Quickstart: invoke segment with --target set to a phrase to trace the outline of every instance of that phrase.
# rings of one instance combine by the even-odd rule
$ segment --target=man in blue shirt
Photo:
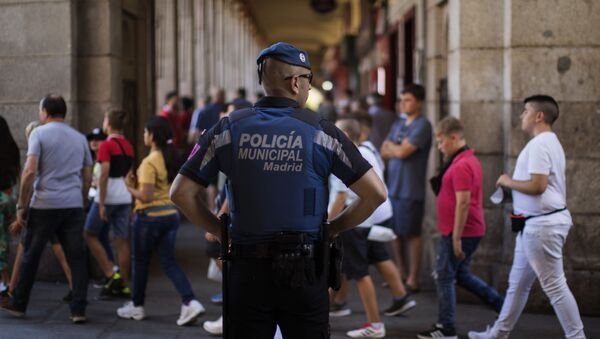
[[[235,110],[252,107],[252,103],[251,103],[246,99],[247,93],[245,88],[241,87],[237,89],[237,96],[236,98],[232,100],[231,104],[233,104]]]
[[[414,84],[406,86],[401,95],[401,104],[402,114],[393,125],[386,140],[381,146],[381,157],[389,161],[388,172],[388,182],[389,196],[393,207],[394,229],[398,236],[397,245],[399,264],[402,272],[404,267],[403,246],[408,241],[409,256],[408,275],[406,281],[407,288],[414,291],[418,290],[418,277],[422,252],[421,230],[424,210],[425,184],[428,157],[432,142],[432,128],[430,122],[420,113],[425,97],[425,90],[423,86]]]
[[[320,239],[327,208],[327,179],[330,174],[336,175],[360,197],[332,221],[328,228],[330,238],[361,223],[385,200],[385,186],[346,136],[330,122],[320,119],[316,113],[303,108],[311,86],[312,74],[307,52],[286,43],[277,43],[262,51],[257,60],[259,76],[267,96],[258,101],[254,107],[233,112],[200,138],[199,143],[173,183],[170,197],[191,221],[220,238],[221,232],[218,219],[204,206],[197,206],[195,195],[221,170],[228,176],[227,195],[231,216],[231,256],[229,289],[230,299],[224,301],[232,306],[230,317],[225,323],[232,338],[272,338],[278,324],[285,338],[329,338],[327,275],[322,268],[317,243],[329,239]]]
[[[211,96],[212,98],[212,102],[199,112],[198,119],[196,123],[196,127],[201,133],[206,130],[206,131],[213,127],[219,120],[219,114],[226,109],[225,100],[225,93],[223,89],[216,89]]]

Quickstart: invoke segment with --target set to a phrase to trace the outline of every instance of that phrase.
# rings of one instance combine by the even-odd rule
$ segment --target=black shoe
[[[0,297],[0,309],[16,317],[20,318],[24,317],[25,313],[25,310],[17,307],[12,304],[12,299],[10,298],[4,297]]]
[[[86,322],[87,320],[85,314],[81,313],[72,313],[70,317],[70,318],[74,325],[75,324],[82,324]]]
[[[110,277],[108,281],[103,287],[108,289],[115,290],[119,290],[123,288],[124,287],[124,283],[119,272],[114,272],[112,276]]]
[[[399,300],[393,300],[392,304],[383,312],[387,316],[395,316],[403,314],[416,306],[417,302],[413,300],[408,298],[408,296],[406,296]]]
[[[429,339],[433,338],[438,339],[458,339],[456,332],[454,328],[445,328],[440,324],[434,324],[433,329],[419,333],[417,336],[420,339]]]
[[[67,303],[71,303],[73,299],[72,292],[73,291],[69,290],[68,294],[64,296],[62,300],[63,300],[63,302]]]
[[[98,299],[103,300],[120,297],[124,288],[126,287],[119,273],[115,272],[111,278],[109,278],[108,282],[103,286]]]

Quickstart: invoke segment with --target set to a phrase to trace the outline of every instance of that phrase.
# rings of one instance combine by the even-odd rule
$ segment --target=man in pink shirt
[[[439,122],[435,132],[438,148],[444,157],[445,163],[440,174],[431,181],[433,190],[437,194],[438,227],[441,237],[438,246],[434,276],[436,283],[438,302],[438,320],[433,329],[420,333],[417,338],[457,338],[455,327],[455,282],[476,295],[485,303],[498,312],[502,306],[504,299],[498,292],[470,272],[469,268],[472,257],[481,239],[485,233],[485,225],[482,201],[482,172],[479,160],[474,156],[474,151],[468,148],[463,133],[463,127],[460,121],[453,117],[448,117]]]

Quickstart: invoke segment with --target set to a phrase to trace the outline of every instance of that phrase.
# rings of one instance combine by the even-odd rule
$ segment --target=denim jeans
[[[82,208],[58,209],[36,209],[30,208],[28,217],[26,234],[23,243],[23,253],[18,280],[14,291],[13,306],[25,311],[27,307],[42,253],[51,237],[56,234],[63,249],[72,275],[73,287],[72,291],[73,297],[70,307],[72,313],[84,314],[86,305],[88,277],[87,270],[86,249],[83,237],[84,213]]]
[[[148,278],[148,271],[153,249],[158,247],[160,266],[170,279],[181,297],[183,303],[186,304],[195,298],[190,284],[186,276],[177,264],[175,260],[175,244],[177,232],[180,222],[180,217],[178,213],[165,216],[149,216],[139,213],[134,217],[132,231],[133,235],[132,239],[133,255],[133,301],[135,306],[144,306],[145,294]]]
[[[454,254],[452,240],[452,235],[440,237],[438,245],[436,264],[434,275],[437,290],[438,306],[438,322],[445,327],[454,328],[455,320],[455,309],[456,303],[455,282],[462,287],[479,297],[482,301],[498,311],[501,309],[504,299],[497,291],[489,286],[478,277],[472,274],[469,270],[472,257],[477,248],[482,237],[461,237],[462,249],[465,255],[464,259],[459,261]]]
[[[530,290],[535,280],[539,280],[541,286],[553,307],[565,334],[565,338],[574,339],[580,339],[585,338],[584,330],[577,303],[567,284],[564,272],[562,250],[571,225],[541,226],[533,226],[527,225],[524,231],[517,235],[513,262],[509,278],[509,286],[507,292],[506,299],[499,316],[492,329],[493,334],[499,331],[509,332],[513,329],[526,304]]]

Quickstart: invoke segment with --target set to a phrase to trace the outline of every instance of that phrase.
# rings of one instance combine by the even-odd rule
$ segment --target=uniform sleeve
[[[97,161],[100,162],[110,162],[110,156],[111,158],[110,149],[110,141],[107,140],[102,142],[101,141],[97,155]]]
[[[322,131],[317,131],[315,142],[326,150],[331,160],[331,173],[340,179],[346,186],[350,186],[364,175],[372,166],[364,159],[355,145],[349,140],[347,136],[332,123],[323,119],[320,124],[323,129]]]
[[[457,166],[453,172],[452,182],[455,192],[462,191],[471,191],[472,186],[473,188],[474,175],[471,169],[467,166],[461,164],[457,164]]]
[[[39,130],[34,129],[31,133],[29,138],[28,141],[28,147],[27,156],[31,155],[40,156],[41,154],[41,146],[39,134]]]
[[[422,123],[415,126],[415,128],[410,131],[407,137],[410,143],[420,149],[425,149],[431,141],[432,137],[432,128],[428,121],[422,118]]]
[[[138,170],[138,182],[141,184],[150,184],[154,185],[156,182],[157,174],[157,170],[155,165],[151,163],[147,157],[141,164]]]
[[[534,142],[529,149],[528,156],[528,174],[536,174],[549,175],[552,166],[551,162],[550,151],[547,145],[538,141],[542,140],[535,140],[539,142]]]
[[[188,159],[182,167],[179,173],[189,178],[206,187],[222,168],[222,162],[218,162],[222,153],[231,150],[231,135],[230,133],[228,119],[224,118],[219,121],[216,125],[201,136],[191,153]],[[227,156],[222,157],[227,159]]]

